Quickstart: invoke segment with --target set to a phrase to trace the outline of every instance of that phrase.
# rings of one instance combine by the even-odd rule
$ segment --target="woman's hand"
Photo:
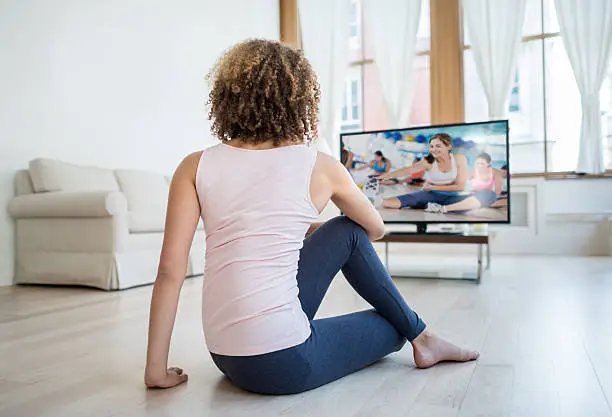
[[[184,373],[182,369],[177,367],[173,367],[167,370],[165,374],[157,375],[153,375],[148,372],[145,372],[145,385],[149,388],[163,388],[161,389],[170,388],[182,384],[188,380],[188,376]]]
[[[377,176],[377,179],[382,180],[380,181],[387,180],[388,180],[395,177],[395,173],[388,172]],[[394,175],[390,175],[393,174],[394,174]]]
[[[324,222],[314,222],[316,223],[312,223],[306,233],[305,237],[307,237],[309,236],[317,230],[320,226],[324,224]]]

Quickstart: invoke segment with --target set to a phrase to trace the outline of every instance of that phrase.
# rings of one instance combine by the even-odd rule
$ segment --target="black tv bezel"
[[[341,158],[343,138],[350,136],[354,136],[366,134],[373,134],[399,131],[404,132],[415,130],[432,129],[464,126],[483,125],[501,123],[505,124],[506,130],[506,163],[508,172],[507,179],[507,189],[508,211],[507,219],[502,221],[469,220],[457,221],[439,221],[435,220],[431,221],[402,221],[398,220],[388,221],[384,221],[385,224],[408,224],[413,225],[442,224],[480,224],[503,225],[507,225],[511,224],[511,204],[510,165],[509,150],[510,146],[509,139],[509,119],[501,119],[499,120],[493,120],[474,122],[455,123],[431,125],[422,125],[403,128],[377,130],[373,130],[354,132],[343,132],[339,134],[340,148],[340,161]]]

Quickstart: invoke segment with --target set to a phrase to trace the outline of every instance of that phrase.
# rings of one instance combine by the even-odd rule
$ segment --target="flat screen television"
[[[347,168],[358,187],[362,190],[379,211],[385,223],[401,223],[416,224],[420,231],[424,231],[427,224],[438,223],[510,223],[509,139],[508,120],[482,122],[348,133],[340,134],[341,161]]]

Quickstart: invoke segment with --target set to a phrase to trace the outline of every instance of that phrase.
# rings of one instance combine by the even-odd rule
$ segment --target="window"
[[[360,0],[353,0],[350,27],[350,47],[351,67],[350,72],[347,76],[342,113],[342,130],[370,130],[385,129],[390,127],[379,78],[379,74],[373,56],[373,51],[368,38],[368,31],[364,26]],[[411,111],[407,121],[407,125],[418,125],[427,124],[431,121],[429,76],[430,24],[429,0],[422,0],[420,21],[417,36],[417,55],[414,60],[413,79],[411,91],[413,98]],[[356,96],[359,102],[356,106],[352,100]],[[353,85],[356,85],[356,94],[353,94]],[[358,118],[353,118],[354,114],[358,114]]]
[[[547,171],[559,172],[575,170],[578,162],[579,142],[582,115],[581,98],[574,76],[571,65],[561,38],[556,37],[544,40],[545,78],[545,86],[544,97],[546,104],[547,166]]]
[[[341,114],[341,131],[345,132],[350,131],[358,131],[362,129],[362,102],[361,79],[361,72],[357,69],[351,69],[350,73],[345,82],[345,86],[343,98],[343,104]]]
[[[571,66],[560,33],[553,0],[526,0],[526,13],[523,29],[523,38],[514,79],[510,91],[508,107],[508,117],[510,121],[510,148],[511,170],[516,173],[563,172],[575,170],[578,162],[579,141],[581,121],[581,99]],[[466,33],[464,59],[464,96],[466,121],[479,121],[488,119],[487,101],[477,73],[472,52],[469,48],[469,33]],[[603,124],[606,131],[606,162],[608,167],[612,167],[612,65],[610,75],[604,83],[601,95]]]
[[[360,49],[361,43],[361,8],[358,0],[351,0],[351,11],[349,27],[349,44],[351,49],[355,50]]]
[[[520,112],[520,91],[519,74],[516,70],[514,77],[510,95],[509,104],[509,112]]]

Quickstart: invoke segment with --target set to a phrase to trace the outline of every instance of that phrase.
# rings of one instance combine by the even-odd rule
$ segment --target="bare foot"
[[[475,360],[480,356],[479,352],[462,349],[443,339],[427,331],[423,331],[412,343],[413,347],[415,364],[419,368],[423,369],[428,368],[440,362],[447,361],[463,362]]]

